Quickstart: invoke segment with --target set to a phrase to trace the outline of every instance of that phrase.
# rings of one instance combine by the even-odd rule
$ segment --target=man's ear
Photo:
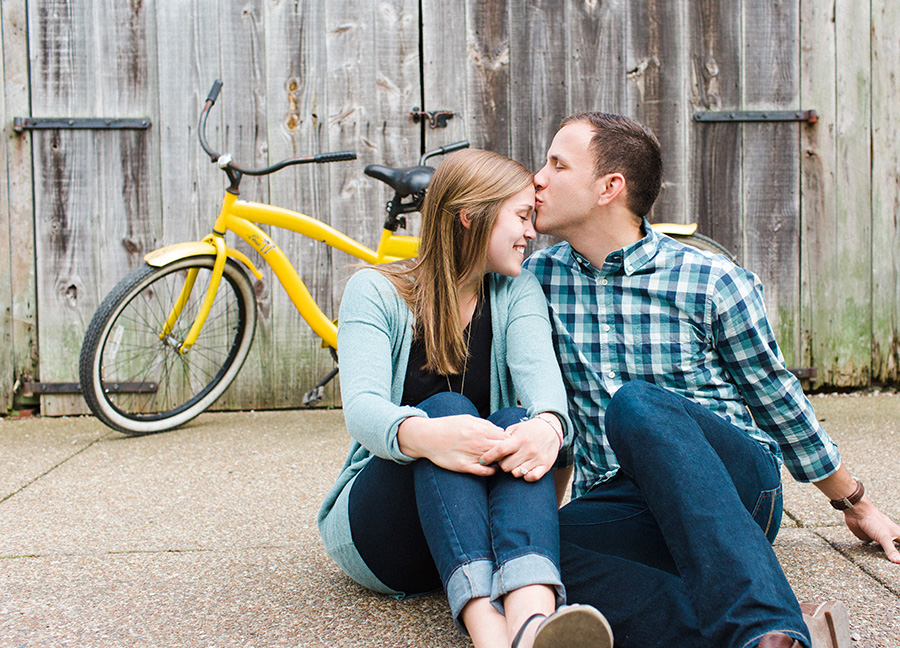
[[[625,192],[626,187],[624,176],[620,173],[616,172],[605,175],[597,180],[598,195],[598,205],[607,205],[613,202],[617,197]]]
[[[465,209],[461,209],[459,214],[459,218],[462,225],[465,229],[470,229],[472,220],[470,216]]]

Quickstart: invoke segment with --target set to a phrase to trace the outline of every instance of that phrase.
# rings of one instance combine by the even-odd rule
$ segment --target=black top
[[[485,418],[490,415],[490,376],[492,335],[490,298],[486,293],[484,298],[478,302],[471,321],[463,333],[468,342],[468,356],[465,366],[465,370],[455,375],[434,374],[423,369],[426,362],[424,341],[418,336],[412,339],[401,404],[415,406],[437,393],[449,391],[462,392],[476,407],[481,417]]]

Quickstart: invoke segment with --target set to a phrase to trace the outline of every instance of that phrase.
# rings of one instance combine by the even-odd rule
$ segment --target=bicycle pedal
[[[302,399],[302,403],[303,407],[312,407],[325,399],[325,390],[324,386],[317,386],[305,394]]]

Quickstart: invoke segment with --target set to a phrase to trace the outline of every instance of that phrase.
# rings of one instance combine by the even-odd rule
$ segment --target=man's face
[[[535,228],[538,232],[569,240],[589,225],[591,212],[597,207],[597,182],[594,177],[594,157],[589,148],[593,128],[589,122],[580,121],[567,125],[558,131],[551,144],[545,165],[535,176],[536,198],[536,211]]]

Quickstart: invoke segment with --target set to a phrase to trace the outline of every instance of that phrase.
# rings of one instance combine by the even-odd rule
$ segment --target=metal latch
[[[417,105],[409,112],[413,119],[414,123],[418,124],[422,120],[427,119],[431,128],[446,128],[448,120],[452,118],[455,114],[454,112],[445,110],[439,110],[430,112],[421,110]]]
[[[814,123],[818,121],[816,110],[789,110],[783,111],[775,110],[753,111],[734,111],[698,111],[693,114],[693,120],[699,122],[772,122],[803,121]]]
[[[13,130],[18,133],[28,130],[144,130],[150,128],[151,122],[149,118],[85,118],[63,117],[15,117],[13,121]]]

